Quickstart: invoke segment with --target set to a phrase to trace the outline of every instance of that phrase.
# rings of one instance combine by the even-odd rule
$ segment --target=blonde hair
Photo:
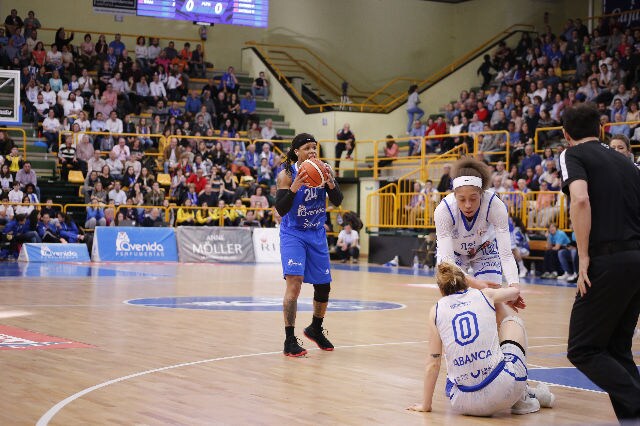
[[[461,176],[474,176],[480,178],[482,181],[482,189],[486,190],[490,186],[492,173],[490,167],[484,163],[470,157],[463,157],[454,163],[451,177],[454,179]]]
[[[466,290],[468,286],[465,275],[459,267],[449,262],[443,262],[437,265],[436,276],[436,280],[441,293],[444,297],[457,292]]]

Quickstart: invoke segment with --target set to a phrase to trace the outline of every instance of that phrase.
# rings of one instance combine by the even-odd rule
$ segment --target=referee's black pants
[[[583,298],[578,294],[574,302],[569,325],[568,360],[597,385],[608,393],[618,420],[640,419],[640,374],[635,364],[631,348],[634,333],[640,310],[640,278],[636,270],[640,264],[640,251],[636,250],[600,256],[591,258],[588,273],[592,286],[587,288],[587,293]]]

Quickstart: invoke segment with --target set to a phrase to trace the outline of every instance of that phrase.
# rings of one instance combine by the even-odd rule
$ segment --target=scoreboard
[[[268,23],[269,0],[137,0],[137,15],[167,19],[191,21],[195,23],[220,24],[237,25],[266,28]]]

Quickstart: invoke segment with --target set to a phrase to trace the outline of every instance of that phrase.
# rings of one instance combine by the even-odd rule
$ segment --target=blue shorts
[[[309,230],[299,231],[290,229],[280,228],[280,247],[282,267],[284,276],[290,275],[303,276],[303,282],[314,284],[326,284],[331,282],[330,265],[330,260],[325,229],[322,227],[316,230]]]

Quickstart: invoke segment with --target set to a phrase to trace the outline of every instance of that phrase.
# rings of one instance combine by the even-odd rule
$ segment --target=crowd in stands
[[[105,35],[85,34],[79,41],[74,33],[59,27],[53,40],[42,40],[38,34],[42,24],[31,10],[23,20],[14,8],[5,21],[4,35],[0,35],[0,68],[19,70],[23,116],[37,125],[48,152],[56,152],[61,180],[67,181],[72,172],[80,171],[84,180],[82,189],[87,205],[86,218],[75,217],[81,228],[90,229],[98,225],[116,225],[123,221],[142,226],[185,225],[273,226],[280,220],[269,208],[273,206],[275,194],[275,177],[282,153],[275,144],[282,139],[268,117],[261,128],[256,108],[256,97],[266,100],[269,95],[269,83],[263,71],[243,94],[233,67],[214,77],[207,79],[206,70],[214,65],[206,61],[203,46],[184,43],[180,51],[171,40],[164,47],[158,38],[137,37],[136,46],[126,46],[118,33],[109,41]],[[39,202],[27,197],[27,187],[40,196],[36,177],[8,134],[0,129],[2,202]],[[0,211],[0,222],[23,223],[24,229],[32,229],[29,239],[45,238],[36,230],[43,220],[41,210],[38,216],[20,217],[13,207],[7,206]],[[56,213],[48,216],[51,223],[60,223]],[[195,78],[203,87],[199,90],[191,89]],[[53,226],[49,233],[62,237]],[[117,208],[121,205],[146,207]]]

